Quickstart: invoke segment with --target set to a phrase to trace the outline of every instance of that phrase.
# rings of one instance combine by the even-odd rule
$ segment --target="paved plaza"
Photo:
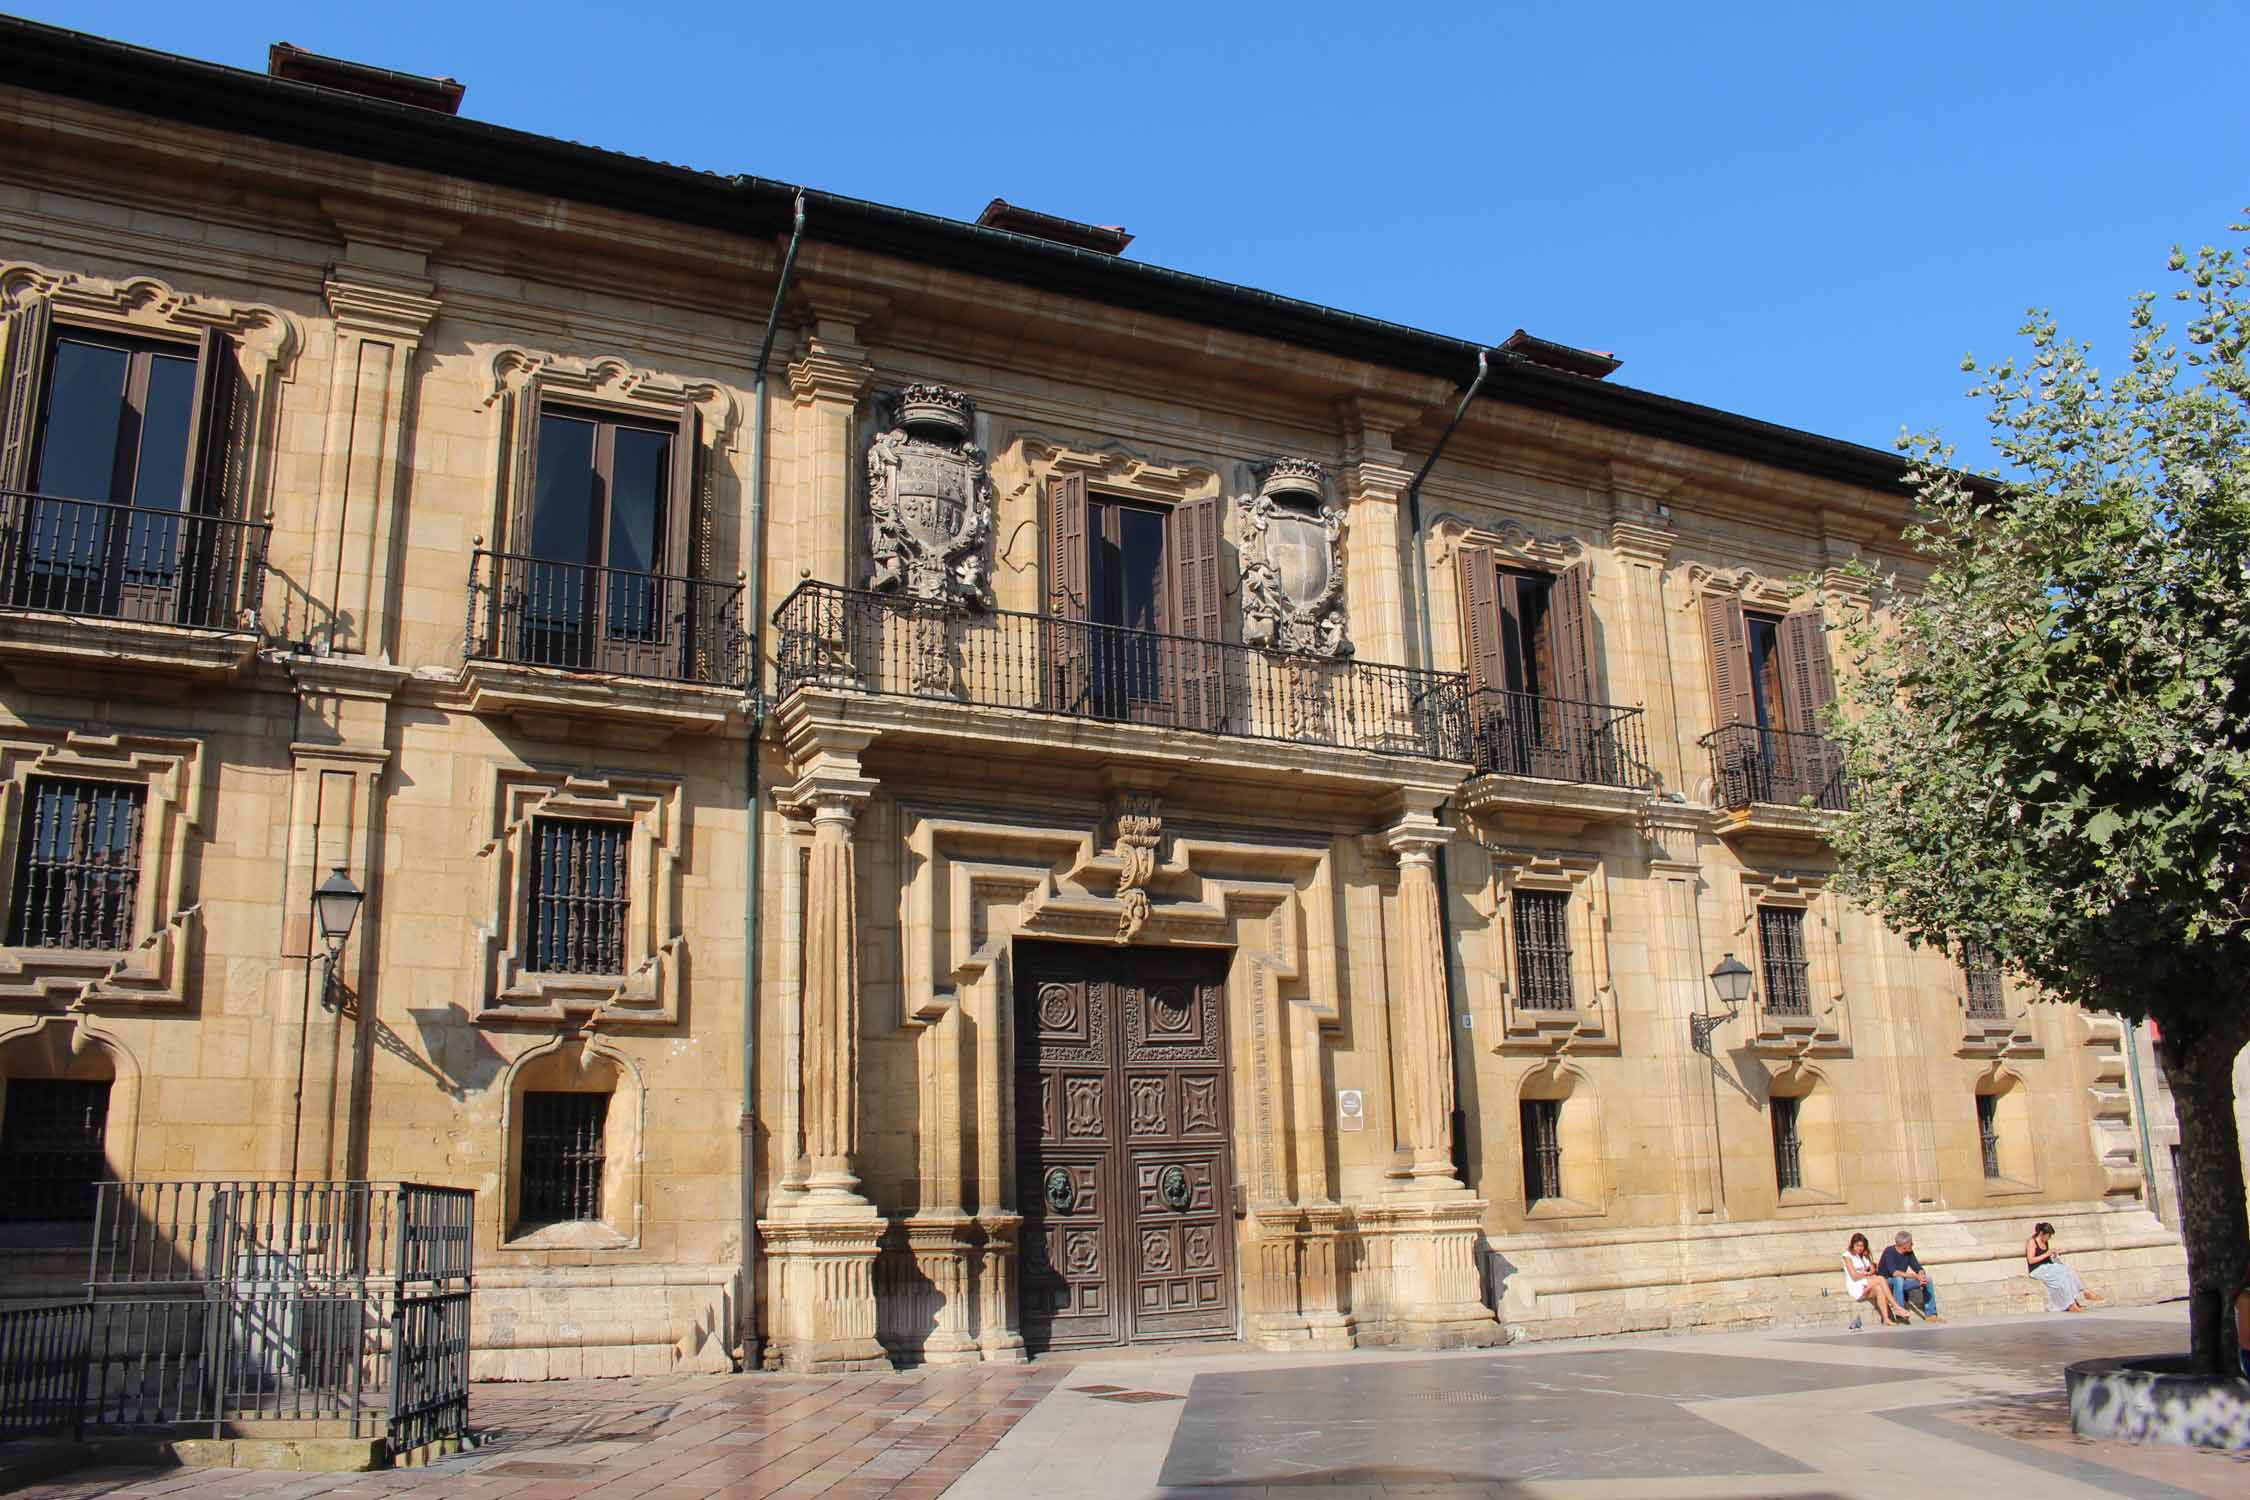
[[[2178,1497],[2250,1495],[2250,1457],[2075,1440],[2061,1398],[2061,1366],[2074,1359],[2168,1349],[2181,1344],[2183,1307],[2172,1306],[1854,1332],[1839,1329],[1595,1340],[1479,1352],[1282,1357],[1239,1348],[1051,1360],[1027,1366],[824,1377],[692,1377],[477,1386],[472,1409],[484,1446],[430,1468],[371,1475],[294,1475],[225,1470],[89,1470],[23,1492],[40,1500],[456,1496],[493,1500],[706,1500],[716,1497],[880,1496],[1020,1500],[1035,1496],[1142,1497],[1461,1495],[1527,1500],[1675,1500],[1744,1496]]]

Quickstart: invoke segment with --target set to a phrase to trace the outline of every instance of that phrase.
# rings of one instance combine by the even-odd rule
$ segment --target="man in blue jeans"
[[[1884,1251],[1878,1265],[1878,1272],[1887,1278],[1895,1301],[1903,1309],[1909,1308],[1917,1295],[1920,1300],[1919,1310],[1926,1321],[1940,1322],[1934,1282],[1914,1253],[1912,1234],[1902,1231],[1895,1236],[1893,1245]]]

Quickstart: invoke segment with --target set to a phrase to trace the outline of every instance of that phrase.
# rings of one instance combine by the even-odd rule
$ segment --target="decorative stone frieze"
[[[989,581],[994,492],[983,450],[970,441],[974,410],[964,394],[931,384],[909,385],[888,401],[888,426],[871,441],[867,454],[867,531],[872,562],[869,589],[981,610],[992,605]]]
[[[1283,654],[1335,659],[1353,655],[1346,605],[1342,510],[1326,494],[1323,470],[1309,459],[1283,458],[1264,467],[1258,492],[1238,501],[1244,643]]]

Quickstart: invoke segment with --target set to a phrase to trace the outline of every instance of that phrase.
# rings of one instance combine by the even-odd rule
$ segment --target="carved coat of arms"
[[[919,384],[906,387],[891,402],[890,425],[871,442],[867,455],[867,501],[873,570],[868,587],[879,592],[899,591],[915,598],[982,609],[991,606],[988,553],[993,519],[993,492],[982,450],[968,441],[972,411],[966,395],[937,386]]]
[[[1321,467],[1306,459],[1280,459],[1264,468],[1257,494],[1238,501],[1242,576],[1243,640],[1248,645],[1279,653],[1329,659],[1352,655],[1345,604],[1341,510],[1326,497]]]

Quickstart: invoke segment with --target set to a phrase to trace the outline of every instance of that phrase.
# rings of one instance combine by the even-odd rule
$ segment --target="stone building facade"
[[[409,102],[211,67],[0,21],[0,310],[6,318],[0,637],[0,1058],[14,1199],[0,1247],[10,1296],[68,1283],[76,1178],[377,1177],[478,1189],[477,1373],[524,1376],[1019,1359],[1053,1346],[1240,1336],[1268,1348],[1485,1344],[1509,1337],[1836,1315],[1844,1236],[1909,1227],[1963,1309],[2025,1305],[2018,1246],[2040,1217],[2115,1296],[2155,1296],[2180,1281],[2178,1243],[2147,1210],[2119,1027],[1897,939],[1834,895],[1824,811],[1847,794],[1816,724],[1850,558],[1901,566],[1898,466],[1887,456],[1630,390],[1602,358],[1521,335],[1493,351],[1168,273],[1121,257],[1122,237],[996,204],[976,226],[677,169],[461,120],[436,96]],[[338,867],[366,892],[328,994],[308,903]],[[1729,954],[1753,970],[1753,996],[1728,1016],[1706,976]]]

